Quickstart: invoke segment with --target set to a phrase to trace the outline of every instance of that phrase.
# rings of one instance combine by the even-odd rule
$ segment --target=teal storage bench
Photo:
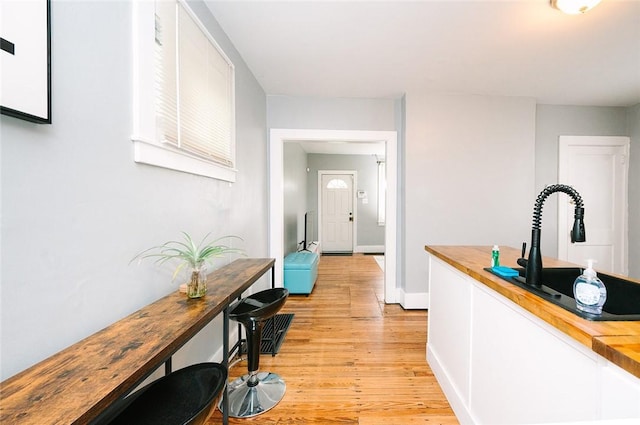
[[[319,257],[318,254],[301,250],[300,252],[291,253],[286,256],[284,260],[284,287],[288,289],[291,294],[310,294],[312,291],[317,278]]]

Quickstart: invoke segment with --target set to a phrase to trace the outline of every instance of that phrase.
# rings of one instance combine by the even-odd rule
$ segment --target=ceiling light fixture
[[[588,11],[600,3],[601,0],[549,0],[552,7],[562,11],[562,12],[573,15],[582,14]]]

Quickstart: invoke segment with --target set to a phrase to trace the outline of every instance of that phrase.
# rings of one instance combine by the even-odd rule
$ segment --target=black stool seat
[[[251,320],[265,320],[274,316],[283,306],[288,296],[288,290],[284,288],[273,288],[250,295],[232,306],[229,313],[229,318],[242,323]]]
[[[148,425],[200,425],[205,422],[222,391],[226,383],[227,377],[227,368],[217,363],[200,363],[175,371],[155,381],[123,400],[126,407],[109,424]]]
[[[239,301],[230,308],[229,318],[242,323],[246,329],[247,335],[248,374],[238,378],[229,384],[228,388],[229,410],[229,416],[239,418],[251,417],[265,412],[275,406],[284,396],[286,386],[284,382],[278,375],[268,372],[258,372],[260,355],[260,345],[264,323],[275,315],[283,306],[290,292],[285,288],[272,288],[251,295]]]

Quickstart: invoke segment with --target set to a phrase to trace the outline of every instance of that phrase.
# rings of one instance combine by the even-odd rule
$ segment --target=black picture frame
[[[2,25],[0,25],[0,64],[2,68],[1,79],[0,110],[1,114],[40,124],[51,124],[51,19],[50,0],[0,2],[2,13]]]

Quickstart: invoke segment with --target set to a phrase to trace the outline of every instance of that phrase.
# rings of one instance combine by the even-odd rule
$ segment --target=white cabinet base
[[[628,418],[640,418],[640,379],[629,374],[494,291],[436,258],[430,255],[429,275],[430,303],[428,326],[427,359],[461,424],[481,424],[500,425],[559,423]]]

